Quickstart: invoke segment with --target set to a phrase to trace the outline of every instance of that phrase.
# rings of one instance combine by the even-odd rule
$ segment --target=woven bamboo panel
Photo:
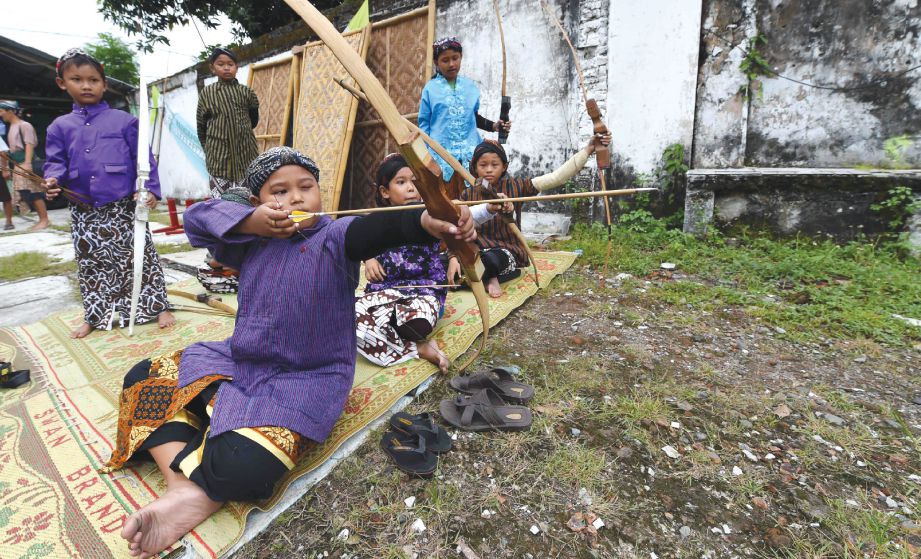
[[[293,74],[296,70],[290,58],[266,64],[254,65],[250,70],[248,79],[249,85],[258,96],[260,103],[260,119],[254,131],[257,139],[257,146],[260,153],[268,149],[282,144],[287,133],[293,90]]]
[[[347,159],[358,106],[357,99],[333,81],[350,76],[325,44],[319,41],[305,46],[299,82],[299,97],[296,115],[293,142],[295,148],[314,159],[320,171],[320,183],[323,209],[334,210],[338,208]],[[344,34],[344,38],[362,57],[366,57],[369,32],[365,30]]]
[[[366,63],[385,88],[402,114],[414,121],[418,110],[422,89],[430,76],[426,75],[427,62],[431,55],[431,42],[428,19],[428,10],[418,10],[410,17],[396,17],[393,24],[386,21],[373,24]],[[345,201],[349,208],[363,208],[373,206],[374,191],[371,185],[376,168],[386,154],[396,151],[397,145],[379,121],[379,114],[367,103],[361,102],[359,108],[347,178]]]

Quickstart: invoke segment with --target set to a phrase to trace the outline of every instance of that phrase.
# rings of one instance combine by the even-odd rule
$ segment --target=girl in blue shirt
[[[445,37],[433,43],[433,56],[436,69],[435,75],[423,89],[418,117],[419,127],[449,151],[464,167],[468,166],[475,148],[482,140],[477,130],[498,131],[500,127],[507,131],[511,129],[511,122],[499,121],[494,123],[478,114],[480,93],[476,85],[472,80],[459,75],[462,58],[462,46],[456,37]],[[450,180],[454,170],[439,156],[432,151],[432,156],[442,169],[444,180]]]

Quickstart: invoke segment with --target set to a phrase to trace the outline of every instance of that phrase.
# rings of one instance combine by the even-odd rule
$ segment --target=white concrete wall
[[[689,151],[693,137],[701,11],[701,0],[615,0],[611,2],[608,49],[608,100],[607,123],[614,135],[612,151],[637,173],[648,173],[656,167],[665,148],[673,143],[682,143]]]
[[[507,59],[507,88],[512,100],[511,119],[514,125],[506,146],[510,159],[510,173],[515,174],[524,170],[537,174],[548,171],[561,164],[585,142],[579,137],[578,118],[585,111],[575,104],[570,78],[571,54],[562,50],[558,31],[551,27],[538,2],[529,0],[499,0],[499,7],[503,17]],[[492,121],[498,117],[501,92],[501,48],[492,1],[476,0],[458,0],[450,2],[439,2],[436,23],[436,37],[456,35],[465,47],[461,73],[479,84],[481,96],[481,114]],[[495,139],[495,133],[485,136]]]

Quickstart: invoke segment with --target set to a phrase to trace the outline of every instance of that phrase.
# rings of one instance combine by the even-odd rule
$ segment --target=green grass
[[[184,243],[176,244],[160,244],[156,246],[156,250],[159,255],[164,255],[176,253],[181,252],[187,252],[195,249],[187,242]]]
[[[75,261],[63,262],[52,260],[46,253],[36,252],[25,252],[9,256],[0,257],[0,281],[12,281],[24,278],[68,274],[76,271],[76,265]]]
[[[765,234],[741,230],[731,245],[726,237],[716,234],[702,240],[658,226],[640,232],[617,226],[612,232],[609,276],[622,271],[642,278],[667,261],[677,263],[679,272],[692,276],[693,282],[670,282],[649,288],[648,295],[668,303],[689,306],[699,310],[711,310],[728,305],[746,306],[751,316],[765,324],[785,328],[790,339],[807,340],[822,336],[841,338],[863,338],[895,346],[904,346],[921,339],[921,330],[892,317],[892,313],[921,318],[921,261],[904,255],[898,245],[857,241],[845,245],[803,237],[778,239]],[[604,264],[609,242],[604,227],[579,225],[575,228],[572,239],[558,243],[557,249],[583,249],[582,261],[600,270]]]

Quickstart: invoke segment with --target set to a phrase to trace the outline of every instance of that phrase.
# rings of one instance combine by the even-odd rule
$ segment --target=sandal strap
[[[477,414],[494,430],[499,430],[498,427],[502,425],[502,420],[491,405],[478,402],[472,402],[464,408],[461,418],[461,425],[468,428],[472,423]]]
[[[396,438],[399,443],[401,448],[390,447],[394,452],[407,453],[417,453],[423,455],[426,453],[426,446],[425,439],[420,435],[415,435],[411,438],[417,439],[415,441]],[[415,447],[411,446],[413,442],[417,442]]]

